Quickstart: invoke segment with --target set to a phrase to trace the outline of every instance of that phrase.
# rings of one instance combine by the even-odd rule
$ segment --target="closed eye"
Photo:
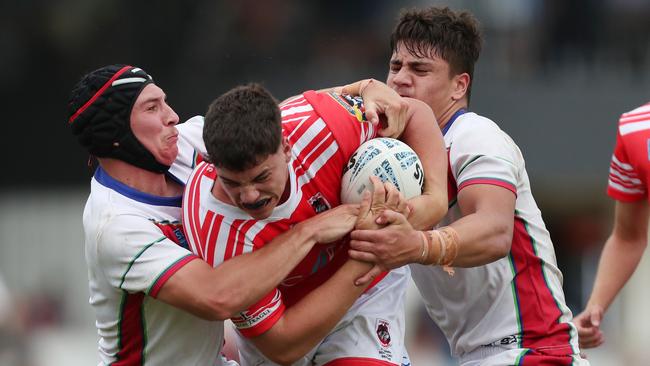
[[[221,178],[222,183],[227,186],[233,188],[237,187],[239,185],[238,183],[227,179]]]
[[[256,177],[254,181],[257,183],[262,183],[268,180],[270,174],[264,174],[264,175]]]

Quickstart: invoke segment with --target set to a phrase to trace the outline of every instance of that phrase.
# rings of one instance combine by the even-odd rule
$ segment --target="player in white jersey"
[[[604,246],[591,296],[584,311],[574,319],[579,331],[581,348],[591,348],[601,345],[604,341],[604,336],[600,328],[601,321],[606,311],[636,269],[643,254],[647,247],[649,209],[648,202],[648,184],[650,177],[650,106],[650,102],[622,115],[619,120],[615,150],[611,159],[607,192],[616,202],[613,230]]]
[[[337,239],[352,228],[358,209],[338,210],[338,217],[326,214],[319,217],[320,232],[297,230],[284,234],[256,253],[236,258],[215,270],[189,251],[180,224],[182,185],[200,153],[205,153],[202,137],[203,118],[197,117],[177,127],[178,117],[165,101],[165,94],[142,69],[123,65],[109,65],[85,75],[72,91],[69,103],[69,124],[82,146],[100,162],[91,183],[91,192],[84,211],[85,250],[90,284],[90,303],[96,311],[100,365],[230,365],[220,354],[223,338],[223,321],[251,305],[277,285],[312,247],[316,242]]]
[[[376,261],[386,268],[395,268],[408,263],[429,315],[445,334],[453,354],[462,365],[568,365],[586,362],[580,359],[576,328],[570,323],[571,314],[564,301],[561,273],[557,267],[553,246],[531,192],[523,158],[518,147],[494,122],[467,110],[474,65],[480,53],[481,37],[477,22],[471,14],[434,7],[403,13],[391,37],[392,55],[387,83],[401,95],[423,100],[435,111],[449,156],[448,189],[449,211],[436,230],[414,231],[402,215],[386,211],[380,219],[393,224],[377,232],[355,231],[351,234],[351,258]]]
[[[186,187],[183,206],[183,219],[191,249],[217,268],[245,253],[255,253],[281,232],[294,230],[311,217],[338,209],[341,177],[348,159],[360,144],[376,135],[376,128],[362,117],[360,101],[331,93],[306,92],[285,102],[278,108],[273,97],[258,84],[237,87],[213,101],[205,118],[204,137],[211,163],[198,164]],[[370,269],[367,264],[347,260],[345,242],[323,242],[312,250],[280,285],[259,302],[232,319],[238,330],[241,362],[246,365],[274,365],[278,363],[300,365],[395,365],[401,363],[403,354],[404,292],[408,274],[404,269],[381,275],[362,296],[365,286],[354,286],[353,280]],[[435,129],[433,112],[423,103],[409,99],[409,115],[403,136],[423,158],[427,194],[414,199],[411,219],[419,225],[430,225],[442,216],[445,210],[445,156],[440,132]],[[365,96],[380,88],[389,89],[381,83],[369,81],[360,88]],[[395,189],[390,187],[387,202],[398,202]]]

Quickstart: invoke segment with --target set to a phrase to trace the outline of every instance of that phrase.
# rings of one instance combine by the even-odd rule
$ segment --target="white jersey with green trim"
[[[219,352],[223,343],[223,322],[206,321],[156,299],[157,294],[167,280],[188,262],[199,259],[189,251],[180,225],[181,197],[160,197],[138,191],[116,180],[99,166],[91,182],[91,192],[84,210],[85,253],[89,277],[90,303],[95,311],[99,338],[98,351],[101,365],[226,365]],[[202,119],[193,119],[192,123],[179,125],[179,146],[181,152],[170,171],[178,175],[170,177],[180,182],[185,182],[197,155],[197,149],[204,151],[201,139]]]
[[[461,111],[448,124],[444,136],[449,158],[448,184],[449,210],[439,226],[448,225],[462,217],[456,198],[459,191],[473,184],[495,185],[511,191],[516,197],[513,240],[510,252],[506,257],[486,265],[470,268],[455,268],[455,274],[451,276],[438,266],[411,265],[413,278],[423,297],[428,313],[446,335],[453,355],[460,356],[484,346],[496,346],[508,348],[551,349],[554,355],[570,355],[578,352],[576,328],[570,323],[572,315],[565,303],[562,287],[562,274],[558,268],[552,243],[532,194],[522,154],[513,140],[492,121],[474,113]]]

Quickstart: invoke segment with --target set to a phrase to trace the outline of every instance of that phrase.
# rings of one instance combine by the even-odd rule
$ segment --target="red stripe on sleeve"
[[[171,266],[162,274],[158,278],[154,284],[149,292],[149,296],[156,298],[157,295],[162,287],[172,275],[176,273],[177,271],[188,263],[194,260],[199,258],[193,254],[189,254],[179,260]]]
[[[625,202],[634,202],[639,201],[646,198],[646,194],[641,193],[635,194],[629,193],[625,193],[613,187],[608,185],[606,193],[610,197],[618,201]]]
[[[324,366],[348,366],[352,365],[357,366],[395,366],[395,364],[390,362],[376,359],[356,357],[346,357],[342,358],[336,359],[324,364]]]
[[[495,185],[506,189],[512,192],[517,196],[517,190],[515,186],[509,182],[497,179],[491,178],[472,178],[474,179],[469,179],[461,183],[458,187],[458,191],[459,191],[466,187],[471,185],[480,184]]]

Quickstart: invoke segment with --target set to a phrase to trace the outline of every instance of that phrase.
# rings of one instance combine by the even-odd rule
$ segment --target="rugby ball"
[[[398,140],[390,138],[375,138],[364,143],[352,154],[345,168],[341,183],[341,203],[360,203],[363,191],[367,189],[372,192],[373,187],[369,177],[375,175],[383,182],[390,182],[408,199],[421,194],[424,182],[424,176],[421,161],[415,152],[406,144]]]

